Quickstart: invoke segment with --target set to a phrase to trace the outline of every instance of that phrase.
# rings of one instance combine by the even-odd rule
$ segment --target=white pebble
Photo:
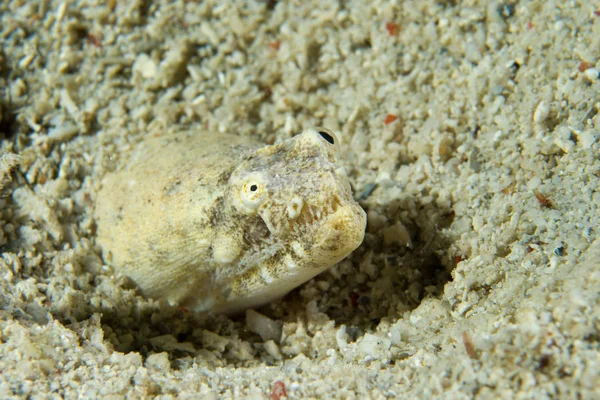
[[[594,68],[588,68],[588,69],[584,71],[584,75],[588,80],[592,81],[600,79],[600,73],[598,69]]]
[[[271,340],[277,343],[280,341],[282,330],[281,325],[277,322],[251,309],[246,311],[246,324],[249,330],[259,335],[265,342]]]
[[[578,142],[581,147],[585,149],[587,149],[591,148],[598,139],[600,136],[600,132],[596,131],[585,131],[578,135]]]
[[[282,360],[282,356],[278,346],[273,340],[269,340],[264,343],[264,347],[267,353],[274,358],[278,360]]]
[[[147,55],[142,53],[136,59],[134,63],[132,68],[134,73],[138,73],[141,76],[146,79],[152,78],[156,76],[158,67],[156,63]]]
[[[550,106],[549,102],[548,102],[544,100],[540,101],[534,113],[533,117],[533,121],[537,124],[542,124],[547,118],[549,114],[550,110]]]

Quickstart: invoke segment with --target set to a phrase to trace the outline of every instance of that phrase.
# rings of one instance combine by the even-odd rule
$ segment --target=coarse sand
[[[0,5],[0,398],[147,398],[354,398],[487,399],[600,398],[600,189],[600,3],[591,1],[462,1],[442,0],[384,1],[50,0],[4,0]],[[208,131],[248,135],[273,144],[314,125],[340,132],[344,164],[358,200],[369,215],[365,242],[348,258],[271,305],[236,317],[201,315],[141,296],[132,282],[102,260],[92,212],[103,175],[119,167],[144,135],[159,135],[196,126]]]

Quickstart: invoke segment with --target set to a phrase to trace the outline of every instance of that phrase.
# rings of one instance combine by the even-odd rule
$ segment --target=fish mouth
[[[343,208],[343,204],[341,200],[337,195],[333,195],[322,204],[317,206],[304,203],[301,211],[299,215],[296,219],[290,221],[291,234],[296,236],[312,232],[328,220],[330,216],[336,213],[339,209]]]
[[[287,241],[292,240],[303,244],[304,250],[317,258],[316,266],[327,259],[341,259],[359,246],[363,239],[366,225],[366,214],[359,204],[352,199],[347,199],[335,193],[330,195],[325,199],[317,199],[310,203],[304,200],[295,218],[289,218],[287,205],[281,205],[277,207],[265,207],[265,215],[261,216],[271,235],[272,239],[279,241]]]
[[[326,204],[318,207],[308,205],[304,206],[300,215],[293,223],[291,231],[293,235],[297,237],[299,241],[310,244],[307,249],[311,255],[315,266],[323,264],[330,266],[340,261],[357,248],[363,242],[366,225],[366,212],[355,202],[342,201],[337,195],[330,197]]]

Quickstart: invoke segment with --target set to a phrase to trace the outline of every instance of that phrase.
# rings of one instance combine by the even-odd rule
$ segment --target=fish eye
[[[253,210],[259,207],[263,200],[264,196],[264,186],[262,183],[255,180],[250,180],[245,182],[240,191],[240,197],[244,206],[248,207],[248,208]]]
[[[339,139],[335,133],[328,129],[320,127],[316,127],[314,131],[319,135],[322,140],[328,143],[328,146],[332,146],[335,150],[339,150],[339,147],[341,143]]]
[[[318,132],[321,137],[329,143],[333,145],[337,144],[336,143],[335,136],[331,133],[324,130],[319,130]]]

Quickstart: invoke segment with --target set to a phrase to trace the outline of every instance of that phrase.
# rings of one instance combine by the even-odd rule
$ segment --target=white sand
[[[0,199],[0,397],[130,397],[277,398],[284,384],[289,398],[600,398],[600,241],[598,234],[600,199],[600,78],[600,5],[573,1],[414,1],[333,2],[137,1],[116,0],[44,1],[11,0],[0,3],[0,176],[2,195]],[[347,260],[259,312],[272,320],[267,333],[241,317],[196,316],[141,297],[129,280],[105,265],[95,244],[95,226],[91,212],[101,177],[116,167],[142,136],[190,125],[257,137],[270,144],[316,124],[341,132],[344,160],[357,195],[370,218],[364,244]],[[268,339],[282,326],[282,340]],[[399,118],[386,125],[389,114]]]

